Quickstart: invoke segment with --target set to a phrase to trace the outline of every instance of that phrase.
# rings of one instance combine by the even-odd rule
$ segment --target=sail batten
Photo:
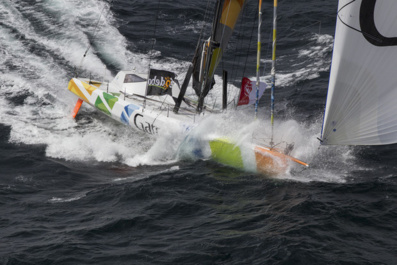
[[[328,93],[324,118],[322,136],[323,145],[379,145],[397,143],[397,58],[397,44],[395,40],[397,36],[397,0],[359,0],[355,1],[345,0],[340,0],[339,3],[334,47]]]

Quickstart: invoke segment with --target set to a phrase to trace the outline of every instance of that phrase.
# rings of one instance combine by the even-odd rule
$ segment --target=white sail
[[[323,144],[334,145],[377,145],[397,143],[397,0],[383,0],[379,1],[373,0],[340,0],[339,4],[331,71],[322,135]]]

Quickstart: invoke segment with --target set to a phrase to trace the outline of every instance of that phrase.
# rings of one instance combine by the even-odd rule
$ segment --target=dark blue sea
[[[284,139],[295,142],[294,156],[310,163],[308,170],[295,165],[287,174],[273,177],[242,171],[204,159],[194,159],[178,156],[178,141],[171,135],[149,136],[131,129],[84,105],[75,120],[70,117],[77,98],[67,90],[68,82],[77,71],[79,75],[109,79],[122,69],[133,69],[147,71],[148,67],[175,71],[182,82],[201,32],[207,37],[215,5],[213,1],[177,0],[173,1],[115,0],[0,0],[0,264],[361,264],[397,264],[397,145],[370,147],[320,146],[319,141],[329,78],[337,5],[337,0],[279,0],[278,16],[277,71],[275,106],[275,132]],[[242,76],[254,77],[256,68],[257,1],[249,1],[236,29],[215,77],[216,84],[208,99],[214,105],[219,103],[222,70],[229,71],[230,97],[236,96]],[[266,0],[263,5],[262,56],[261,77],[268,82],[270,77],[272,1]],[[238,118],[227,120],[229,130],[245,128],[244,124],[254,120],[253,107],[244,107],[229,115]],[[259,105],[259,121],[269,125],[270,92],[266,91]],[[268,132],[255,131],[246,133],[260,135]]]

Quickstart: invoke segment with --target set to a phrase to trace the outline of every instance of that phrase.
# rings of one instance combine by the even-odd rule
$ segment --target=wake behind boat
[[[238,18],[243,9],[245,0],[217,0],[211,37],[207,39],[200,38],[194,56],[181,88],[174,73],[166,70],[150,69],[148,74],[129,71],[122,71],[117,74],[113,81],[106,83],[84,78],[73,78],[69,83],[68,89],[79,97],[73,115],[76,115],[83,101],[88,103],[116,120],[146,133],[155,135],[162,131],[170,129],[179,131],[188,135],[200,121],[205,113],[215,114],[222,112],[222,109],[213,110],[203,102],[214,84],[214,75],[231,36]],[[210,138],[194,135],[201,144],[200,149],[210,150],[210,158],[220,163],[235,167],[240,169],[274,175],[284,173],[288,170],[290,161],[297,162],[305,166],[309,165],[290,156],[283,150],[277,149],[272,139],[268,146],[252,142],[241,144],[238,140],[227,138],[221,135]],[[247,82],[245,82],[240,97],[240,102],[251,103],[251,96],[255,91],[247,91]],[[192,86],[197,96],[197,100],[191,100],[185,96],[186,90],[192,77]],[[256,114],[260,94],[263,94],[265,87],[259,92],[261,85],[257,74],[256,90]],[[223,108],[226,108],[226,86],[224,86]],[[272,87],[272,99],[274,90],[274,77]],[[261,13],[261,0],[258,11]],[[189,141],[184,141],[182,145],[189,143]],[[273,110],[272,112],[272,127],[273,125]],[[246,94],[245,100],[242,95]],[[257,70],[259,68],[259,57]]]

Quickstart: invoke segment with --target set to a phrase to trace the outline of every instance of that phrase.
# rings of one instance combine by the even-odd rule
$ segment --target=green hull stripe
[[[108,104],[111,109],[113,109],[114,104],[118,101],[118,98],[115,97],[109,94],[105,93],[103,93],[104,98]]]
[[[98,109],[109,115],[111,115],[111,114],[108,109],[107,109],[105,105],[99,96],[98,96],[96,100],[95,105]]]

